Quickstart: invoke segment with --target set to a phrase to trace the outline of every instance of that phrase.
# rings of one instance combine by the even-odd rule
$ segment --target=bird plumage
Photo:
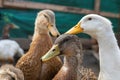
[[[23,50],[16,41],[6,39],[4,40],[0,40],[0,60],[2,61],[6,61],[9,60],[7,61],[12,60],[14,64],[14,56],[17,55],[20,57],[24,55],[24,51]],[[5,63],[6,63],[7,62],[5,62]]]
[[[35,25],[34,32],[31,44],[30,43],[30,48],[26,54],[21,58],[20,59],[16,65],[16,67],[21,69],[23,71],[25,78],[25,80],[51,80],[52,77],[57,73],[60,68],[62,64],[58,57],[57,57],[49,62],[42,64],[40,58],[43,55],[49,50],[52,45],[52,40],[50,35],[49,33],[50,31],[52,35],[55,36],[59,35],[58,31],[56,29],[55,20],[55,16],[53,12],[54,11],[48,10],[43,10],[38,13],[35,21]]]
[[[17,68],[12,65],[8,64],[4,64],[6,65],[2,65],[0,69],[0,80],[24,80],[24,76],[22,71],[21,70]]]
[[[90,80],[88,79],[96,80],[95,75],[93,73],[91,76],[91,74],[87,74],[88,73],[93,72],[91,71],[87,68],[86,69],[83,67],[81,67],[81,65],[83,57],[82,49],[82,45],[80,40],[77,36],[69,35],[64,34],[64,35],[59,36],[55,41],[52,47],[47,53],[47,54],[42,57],[42,61],[44,61],[44,62],[56,56],[60,55],[64,55],[64,63],[60,70],[55,76],[52,80]],[[86,77],[86,74],[88,75]],[[93,75],[94,75],[94,79],[93,76]]]
[[[65,33],[68,34],[75,34],[81,32],[87,33],[88,34],[97,40],[99,46],[99,50],[100,66],[100,71],[98,80],[119,80],[120,78],[119,73],[120,75],[120,51],[113,31],[112,28],[113,27],[110,21],[106,18],[96,14],[89,14],[85,16],[78,22],[78,24],[67,32]]]
[[[10,34],[9,33],[11,29],[18,29],[19,27],[12,23],[8,23],[10,24],[6,24],[3,28],[2,33],[2,39],[9,39],[10,38]]]

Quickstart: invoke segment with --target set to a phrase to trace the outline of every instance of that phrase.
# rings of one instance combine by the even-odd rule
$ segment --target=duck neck
[[[34,55],[34,57],[40,59],[40,57],[44,55],[50,48],[52,45],[52,40],[49,34],[44,32],[44,34],[42,34],[35,32],[33,38],[32,43],[31,43],[29,51],[33,51],[28,54]]]
[[[2,39],[8,39],[9,37],[10,26],[8,25],[5,27],[4,27],[2,35]]]
[[[98,36],[99,51],[100,63],[100,72],[99,79],[97,80],[118,80],[120,79],[119,75],[120,71],[120,51],[118,46],[117,41],[114,34],[112,30],[110,31],[108,32],[110,33],[106,32],[105,33],[100,35],[101,36]]]
[[[76,55],[72,56],[65,56],[64,59],[64,63],[63,67],[64,65],[67,69],[75,71],[77,70],[78,63],[78,59],[77,59]]]

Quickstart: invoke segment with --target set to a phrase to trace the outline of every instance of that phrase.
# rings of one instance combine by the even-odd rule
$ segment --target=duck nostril
[[[57,37],[61,36],[59,35],[55,36]]]
[[[53,51],[57,50],[55,49],[51,50]]]

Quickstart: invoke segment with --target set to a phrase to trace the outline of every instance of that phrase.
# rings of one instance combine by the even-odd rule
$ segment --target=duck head
[[[9,33],[11,29],[18,29],[20,28],[16,25],[12,23],[8,23],[10,24],[5,25],[2,32],[2,39],[6,39],[10,38],[10,37]]]
[[[78,42],[79,40],[80,39],[76,36],[74,35],[64,34],[62,35],[60,35],[55,41],[55,42],[50,50],[41,58],[43,62],[48,60],[56,56],[61,55],[65,55],[70,56],[75,55],[79,52],[76,51],[81,51],[79,50],[83,48],[81,47],[80,42]]]
[[[37,17],[35,23],[35,27],[36,25],[35,29],[36,31],[40,30],[39,33],[43,33],[48,32],[49,34],[49,32],[53,35],[51,36],[55,36],[55,37],[60,35],[60,34],[56,28],[55,19],[55,15],[53,11],[49,10],[44,10],[40,11],[37,15]]]
[[[96,14],[89,14],[85,16],[78,22],[79,23],[65,33],[66,34],[77,34],[82,32],[85,33],[89,34],[91,36],[96,39],[98,36],[105,34],[105,32],[109,32],[109,29],[111,31],[112,30],[112,26],[110,21],[106,18]]]

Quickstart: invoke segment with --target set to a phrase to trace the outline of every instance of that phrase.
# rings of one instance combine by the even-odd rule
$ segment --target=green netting
[[[41,11],[39,10],[23,10],[7,9],[0,9],[0,34],[1,36],[3,26],[7,23],[10,23],[11,22],[15,24],[21,28],[18,30],[12,30],[10,33],[11,37],[28,37],[28,35],[32,35],[34,30],[34,22],[37,12]],[[84,15],[82,13],[81,15],[79,14],[66,13],[60,12],[55,12],[56,16],[56,23],[57,27],[61,34],[65,32],[78,22]],[[89,9],[93,10],[94,6],[94,0],[68,0],[70,1],[62,0],[57,1],[59,0],[26,0],[28,1],[41,2],[45,3],[61,5],[70,6],[78,7],[83,8]],[[105,11],[110,12],[117,13],[119,12],[120,4],[119,6],[120,2],[119,0],[101,0],[101,5],[100,9],[101,11]],[[119,19],[113,18],[109,18],[112,22],[114,27],[114,31],[116,32],[120,31],[119,26],[120,28],[119,23]],[[81,35],[84,36],[84,35],[85,34]],[[81,36],[80,34],[79,36]]]
[[[5,24],[8,23],[12,22],[13,23],[20,27],[20,29],[19,30],[15,29],[17,30],[12,30],[10,34],[12,37],[27,37],[28,35],[32,35],[33,34],[34,24],[34,20],[36,16],[37,11],[31,10],[21,10],[23,11],[19,10],[5,9],[0,9],[1,16],[0,21],[0,28],[2,29]],[[0,31],[0,35],[1,33],[3,31]],[[7,19],[9,20],[6,20]]]
[[[120,8],[119,6],[120,4],[118,4],[120,1],[120,0],[101,0],[101,3],[100,10],[103,11],[116,13],[120,12],[119,9],[120,11],[119,7]]]
[[[70,6],[83,8],[92,9],[94,8],[94,4],[93,6],[94,3],[94,0],[68,0],[70,1],[66,0],[58,0],[60,1],[56,0],[27,0],[27,1],[40,2],[46,3],[59,5]],[[87,5],[87,6],[86,7],[86,5]]]

